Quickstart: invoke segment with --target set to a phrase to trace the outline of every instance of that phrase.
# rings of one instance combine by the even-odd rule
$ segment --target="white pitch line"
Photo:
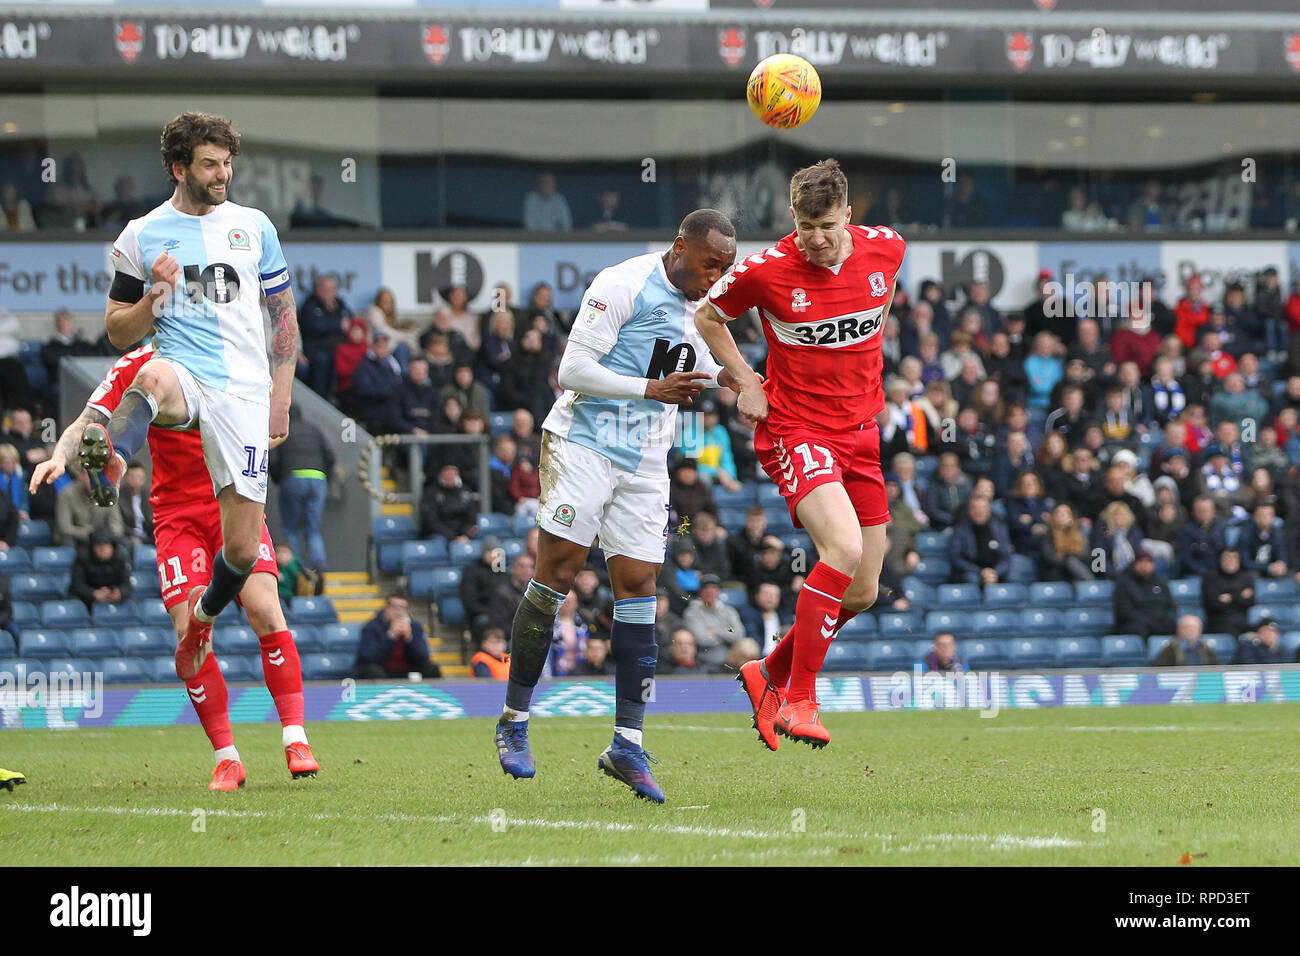
[[[1169,725],[1137,726],[1122,725],[1112,726],[1098,726],[1082,725],[1061,727],[1039,726],[1007,726],[989,726],[982,729],[994,731],[1041,731],[1110,732],[1122,731],[1137,732],[1174,732],[1197,731],[1247,731],[1256,732],[1259,728],[1241,727],[1208,727]]]

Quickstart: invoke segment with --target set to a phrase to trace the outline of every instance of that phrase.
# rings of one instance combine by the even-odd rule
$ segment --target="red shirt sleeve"
[[[151,345],[134,350],[121,357],[112,367],[87,401],[87,405],[110,417],[118,406],[125,391],[129,388],[142,365],[153,357],[154,351]]]
[[[772,248],[746,257],[736,263],[731,270],[720,278],[709,291],[707,299],[719,312],[731,319],[738,318],[750,309],[761,304],[765,287],[762,267],[781,255]]]

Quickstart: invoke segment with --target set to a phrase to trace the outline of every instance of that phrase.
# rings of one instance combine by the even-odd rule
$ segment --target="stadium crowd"
[[[1211,302],[1199,277],[1191,276],[1172,305],[1161,301],[1149,280],[1128,301],[1108,300],[1106,283],[1074,302],[1062,301],[1047,272],[1038,277],[1039,295],[1019,310],[998,310],[979,281],[950,296],[934,280],[898,290],[883,335],[886,407],[878,419],[892,518],[877,614],[909,609],[909,584],[967,583],[985,588],[1012,580],[1016,561],[1033,563],[1037,581],[1114,581],[1114,634],[1178,635],[1166,663],[1205,660],[1191,631],[1229,634],[1241,640],[1238,662],[1282,660],[1276,620],[1251,614],[1262,581],[1300,581],[1300,283],[1288,293],[1268,269],[1251,289],[1232,283]],[[522,305],[500,284],[490,311],[472,312],[465,288],[444,290],[447,304],[423,322],[409,321],[388,289],[362,308],[341,299],[333,279],[323,275],[298,309],[304,341],[298,376],[374,433],[491,434],[490,510],[517,518],[537,512],[540,425],[558,392],[555,373],[572,317],[554,307],[549,286],[539,283]],[[816,562],[756,463],[752,426],[737,414],[734,393],[722,388],[685,413],[672,467],[670,541],[659,589],[658,635],[662,673],[709,673],[760,656],[788,629],[802,572]],[[81,548],[71,595],[87,602],[127,598],[130,547],[150,540],[144,473],[129,474],[121,508],[106,514],[90,507],[84,476],[70,476],[28,498],[26,477],[49,450],[32,423],[54,395],[60,355],[97,353],[61,312],[41,356],[49,374],[26,407],[10,406],[0,452],[0,550],[16,544],[18,523],[31,517],[49,521],[58,542]],[[483,676],[493,676],[492,653],[532,572],[536,531],[509,563],[495,539],[483,540],[480,560],[466,568],[459,589]],[[557,618],[553,674],[606,672],[612,599],[598,550]],[[478,460],[467,445],[429,447],[419,533],[462,542],[477,538]],[[295,508],[302,531],[280,554],[286,596],[318,590],[324,562],[316,499],[324,494],[307,483]],[[358,669],[396,667],[391,606],[381,613]],[[326,478],[333,463],[305,429],[284,474],[302,473],[302,455]],[[767,349],[755,316],[731,326],[745,354],[761,370]],[[1202,606],[1192,621],[1170,591],[1171,578],[1199,578]],[[930,666],[948,670],[961,656],[938,633]]]

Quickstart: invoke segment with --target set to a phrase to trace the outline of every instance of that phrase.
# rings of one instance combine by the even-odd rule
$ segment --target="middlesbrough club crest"
[[[744,31],[733,27],[719,32],[719,54],[729,68],[736,68],[742,61],[746,53],[746,39]]]
[[[1296,72],[1300,72],[1300,33],[1296,33],[1290,35],[1286,42],[1284,50],[1286,59],[1291,68]]]
[[[1008,37],[1006,48],[1007,57],[1017,72],[1023,72],[1031,61],[1033,53],[1032,40],[1031,35],[1024,32],[1015,32]]]
[[[450,48],[450,39],[445,29],[440,25],[435,24],[427,27],[423,34],[422,43],[425,54],[434,65],[441,65],[446,58]]]
[[[118,52],[127,63],[133,63],[142,51],[144,43],[144,37],[139,25],[133,21],[124,21],[115,25],[115,45]]]

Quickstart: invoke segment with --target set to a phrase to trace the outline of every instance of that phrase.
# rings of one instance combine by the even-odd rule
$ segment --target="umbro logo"
[[[166,251],[170,251],[180,246],[182,241],[174,239],[170,239],[163,242],[163,247]]]
[[[669,314],[667,310],[661,309],[656,309],[652,314],[652,318],[659,319],[666,318]]]

